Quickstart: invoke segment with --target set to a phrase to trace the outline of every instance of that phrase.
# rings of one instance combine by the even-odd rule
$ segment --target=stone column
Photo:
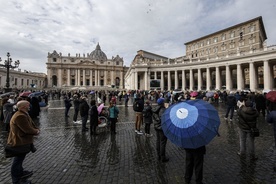
[[[161,78],[160,85],[162,92],[164,89],[164,74],[162,70],[161,73]]]
[[[70,86],[71,85],[70,80],[71,82],[70,72],[70,68],[68,68],[67,71],[67,86]]]
[[[257,87],[257,83],[256,79],[257,79],[256,69],[254,63],[250,63],[249,66],[249,71],[250,85],[250,89],[251,91],[255,91]]]
[[[99,87],[100,85],[100,74],[101,70],[98,70],[97,75],[98,73],[97,78],[97,83]]]
[[[243,90],[244,88],[244,74],[243,70],[240,63],[239,65],[238,63],[237,68],[237,90]]]
[[[57,80],[58,84],[57,82],[57,87],[62,87],[62,70],[60,69],[58,69],[58,82]]]
[[[81,80],[80,75],[80,69],[77,69],[77,86],[80,86],[80,78]]]
[[[123,84],[124,80],[123,75],[123,71],[120,71],[120,88],[123,89],[124,87],[124,82]]]
[[[186,88],[186,79],[185,70],[182,70],[182,90],[185,90]]]
[[[216,89],[219,89],[220,90],[222,86],[221,81],[221,77],[220,68],[218,67],[216,67]]]
[[[178,89],[178,73],[176,69],[175,72],[175,89]]]
[[[193,90],[194,84],[194,80],[193,71],[194,70],[190,69],[190,90]]]
[[[156,81],[157,77],[157,72],[155,70],[154,74],[154,78]]]
[[[86,86],[86,80],[85,69],[83,69],[83,85],[81,86]]]
[[[134,73],[135,77],[135,81],[134,86],[136,91],[138,88],[138,72],[135,71]]]
[[[93,86],[93,70],[90,70],[90,86]]]
[[[230,66],[228,65],[226,65],[226,89],[228,90],[232,90],[232,77],[230,69]]]
[[[115,84],[114,77],[114,71],[111,71],[111,85],[114,85]]]
[[[198,90],[201,90],[202,86],[202,75],[200,67],[198,70]]]
[[[107,70],[104,70],[104,77],[105,75],[104,80],[104,86],[108,85],[107,84]]]
[[[211,86],[211,82],[210,69],[208,66],[206,69],[206,90],[208,90],[209,91]]]
[[[95,86],[98,86],[98,71],[99,70],[95,69]]]
[[[168,90],[172,89],[171,88],[171,75],[169,70],[168,72]]]
[[[147,90],[148,90],[148,71],[145,71],[144,74],[145,82],[144,89]]]
[[[263,68],[263,72],[264,86],[264,90],[272,90],[273,88],[273,67],[270,66],[268,61],[266,60],[265,59],[263,66],[264,64]]]

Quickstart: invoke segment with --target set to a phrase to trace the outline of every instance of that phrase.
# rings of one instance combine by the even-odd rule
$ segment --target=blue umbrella
[[[94,94],[96,92],[93,90],[88,94]]]
[[[211,92],[207,92],[206,95],[206,97],[213,97],[215,93],[216,92],[209,91]]]
[[[218,134],[218,130],[220,123],[220,121],[217,110],[210,104],[202,100],[190,100],[178,103],[173,105],[166,109],[162,116],[161,123],[164,133],[168,138],[172,142],[177,145],[184,148],[197,148],[208,144]]]

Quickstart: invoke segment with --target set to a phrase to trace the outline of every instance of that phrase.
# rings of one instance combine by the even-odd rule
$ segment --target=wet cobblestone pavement
[[[118,105],[120,112],[119,122],[117,124],[117,134],[112,136],[108,130],[101,128],[99,135],[90,137],[89,132],[82,134],[80,125],[72,123],[73,111],[72,107],[70,111],[70,117],[65,119],[64,115],[63,100],[49,101],[49,108],[41,112],[40,117],[37,121],[41,130],[40,135],[35,138],[35,144],[37,148],[37,152],[28,154],[24,162],[24,168],[28,170],[33,170],[35,174],[29,179],[36,184],[46,184],[50,183],[57,184],[75,183],[94,184],[123,184],[134,183],[153,184],[166,183],[171,184],[184,183],[185,161],[185,151],[172,144],[168,139],[167,150],[167,155],[170,160],[166,163],[159,162],[156,157],[155,144],[155,132],[152,125],[151,133],[154,135],[150,138],[134,134],[134,113],[130,104],[126,107]],[[209,184],[235,184],[239,183],[244,184],[269,184],[276,183],[276,172],[273,171],[273,167],[276,163],[276,152],[273,147],[273,137],[272,126],[266,123],[264,117],[260,116],[258,125],[262,134],[255,140],[256,154],[259,158],[256,162],[249,161],[250,158],[242,159],[236,154],[239,148],[238,131],[236,123],[236,114],[233,122],[226,122],[223,117],[225,113],[225,106],[220,103],[217,107],[221,119],[221,123],[219,132],[221,136],[214,138],[212,142],[207,145],[207,154],[205,155],[204,170],[204,178],[203,182]],[[4,158],[3,151],[3,144],[6,140],[7,134],[2,132],[0,140],[0,183],[11,183],[10,169],[11,165],[11,159]],[[195,183],[193,176],[192,183]]]

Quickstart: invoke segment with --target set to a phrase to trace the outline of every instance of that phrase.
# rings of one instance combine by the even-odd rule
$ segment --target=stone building
[[[20,69],[16,70],[14,69],[10,69],[9,74],[9,78],[10,78],[9,82],[10,84],[10,88],[14,90],[16,89],[21,90],[27,90],[25,89],[34,90],[43,90],[47,85],[47,78],[46,74],[42,73],[27,71],[26,70],[22,71]],[[6,86],[7,73],[7,69],[5,68],[0,68],[0,90],[3,91]]]
[[[249,89],[253,91],[262,89],[267,90],[271,90],[276,87],[275,79],[276,51],[276,46],[267,46],[265,41],[267,38],[264,25],[261,16],[241,23],[219,31],[185,43],[186,47],[186,55],[171,59],[164,56],[159,56],[146,51],[138,51],[125,76],[126,89],[141,89],[145,90],[154,89],[169,90],[167,89],[211,90],[217,89],[238,90]]]
[[[124,76],[128,68],[129,67],[124,66],[124,62],[123,58],[118,55],[109,59],[107,57],[105,53],[101,49],[99,42],[94,50],[86,55],[84,53],[82,57],[80,54],[76,54],[76,56],[70,56],[70,52],[67,56],[63,56],[62,53],[58,53],[54,50],[53,53],[48,53],[47,70],[48,87],[54,87],[62,89],[100,89],[106,87],[111,87],[115,86],[117,88],[124,89]]]

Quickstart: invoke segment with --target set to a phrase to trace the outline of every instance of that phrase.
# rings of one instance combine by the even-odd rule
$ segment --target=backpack
[[[133,110],[137,112],[138,111],[140,111],[141,107],[141,103],[140,105],[139,100],[136,100],[133,105]]]

